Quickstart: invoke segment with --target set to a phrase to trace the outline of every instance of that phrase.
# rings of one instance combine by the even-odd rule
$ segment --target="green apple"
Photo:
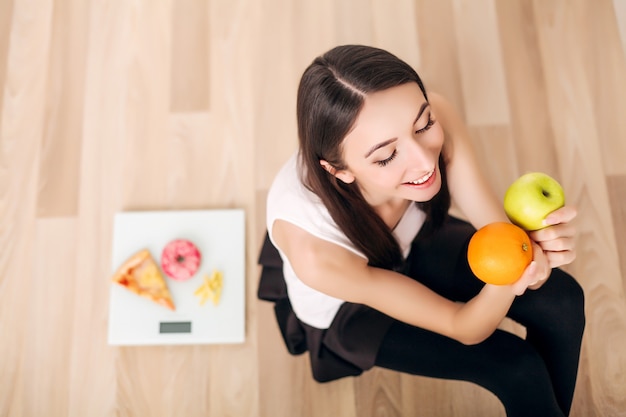
[[[545,173],[537,172],[531,172],[523,175],[511,184],[507,190],[504,197],[504,209],[511,222],[528,231],[538,230],[545,227],[543,220],[552,212],[564,206],[565,202],[565,198],[563,189],[557,181]]]

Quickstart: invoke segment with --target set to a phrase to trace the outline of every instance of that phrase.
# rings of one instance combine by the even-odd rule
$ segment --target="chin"
[[[421,202],[426,202],[430,201],[437,195],[438,195],[441,190],[441,180],[438,180],[436,184],[432,184],[434,185],[428,190],[432,192],[431,193],[430,196],[426,199],[425,199]]]

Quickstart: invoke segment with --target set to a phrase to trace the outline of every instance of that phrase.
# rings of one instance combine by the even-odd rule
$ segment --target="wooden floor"
[[[499,195],[520,173],[538,169],[555,176],[564,185],[568,202],[579,207],[578,259],[569,268],[587,291],[587,327],[572,415],[582,417],[626,416],[626,1],[622,0],[197,0],[0,0],[0,417],[199,416],[233,417],[503,416],[503,409],[491,394],[474,385],[409,376],[381,370],[327,384],[313,383],[306,356],[290,357],[281,342],[270,305],[256,300],[257,252],[262,238],[265,194],[275,173],[296,147],[295,92],[301,72],[315,56],[339,43],[363,43],[387,48],[417,67],[428,88],[443,93],[458,106],[469,125],[485,171]],[[107,337],[113,214],[119,211],[243,207],[247,217],[247,339],[243,345],[176,347],[109,347]]]

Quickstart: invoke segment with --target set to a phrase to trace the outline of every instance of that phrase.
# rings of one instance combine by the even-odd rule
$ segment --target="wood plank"
[[[39,179],[39,191],[37,213],[39,217],[76,216],[78,207],[79,162],[82,134],[82,113],[85,89],[84,83],[85,75],[89,3],[81,0],[55,2],[52,20],[51,40],[49,47],[49,59],[46,97],[45,102],[47,111],[45,116]]]
[[[166,200],[166,189],[168,156],[163,145],[167,140],[170,105],[170,52],[167,47],[171,37],[171,2],[137,2],[130,10],[131,36],[127,41],[128,65],[126,69],[128,76],[125,109],[125,130],[126,148],[124,152],[123,168],[125,169],[124,200],[124,209],[148,209],[165,208]]]
[[[3,27],[5,38],[2,53],[3,72],[2,87],[3,94],[0,124],[0,331],[5,341],[0,347],[0,415],[14,417],[25,415],[31,402],[28,375],[29,364],[24,353],[29,347],[26,327],[20,318],[27,316],[31,304],[30,293],[30,279],[34,272],[35,221],[37,170],[39,162],[39,149],[44,111],[45,78],[47,67],[49,32],[52,11],[50,5],[36,5],[22,1],[13,4],[10,25]],[[10,11],[10,5],[4,5],[2,11]]]
[[[329,0],[319,0],[315,2],[293,2],[292,11],[292,15],[285,15],[285,17],[293,19],[294,23],[294,31],[291,37],[291,43],[294,55],[295,64],[303,69],[307,65],[317,56],[325,52],[336,45],[336,40],[334,18],[334,11],[336,6],[336,2]]]
[[[508,95],[511,108],[511,133],[517,171],[518,175],[533,171],[540,171],[557,178],[558,174],[558,166],[556,156],[557,150],[554,143],[554,134],[549,116],[545,82],[534,19],[532,4],[528,2],[507,2],[496,2],[498,15],[503,54],[507,78]]]
[[[592,93],[593,107],[604,166],[605,175],[626,175],[626,164],[623,156],[626,152],[626,120],[623,116],[623,111],[626,107],[626,54],[622,48],[615,19],[612,18],[614,12],[610,0],[602,0],[593,3],[585,3],[585,9],[580,12],[585,16],[584,22],[587,26],[586,32],[581,33],[580,44],[585,55],[584,62]]]
[[[374,18],[374,12],[372,8],[368,7],[362,7],[364,3],[360,0],[347,0],[335,3],[334,16],[334,28],[335,38],[337,45],[348,44],[353,44],[374,45],[374,34],[372,29]]]
[[[220,151],[222,140],[216,140],[211,134],[211,121],[210,114],[206,112],[200,112],[187,114],[179,113],[169,115],[168,135],[163,144],[164,151],[167,156],[168,175],[164,183],[166,200],[165,206],[178,209],[199,209],[218,205],[220,201],[219,189],[216,185],[221,183],[215,179],[220,175],[219,170],[215,169],[222,155]],[[197,184],[207,184],[205,189],[199,190]]]
[[[208,111],[210,106],[209,101],[209,53],[208,2],[192,0],[173,1],[171,41],[171,92],[170,111],[178,112]]]
[[[76,277],[75,282],[74,315],[69,335],[72,339],[72,358],[68,365],[71,373],[67,394],[69,398],[69,416],[74,417],[89,415],[96,417],[114,416],[117,412],[117,379],[125,376],[116,374],[117,350],[108,346],[108,296],[110,289],[113,214],[123,208],[123,195],[126,175],[125,154],[128,82],[131,57],[130,41],[134,34],[132,4],[128,2],[100,3],[95,1],[90,9],[88,51],[86,68],[83,130],[84,134],[81,149],[80,182],[76,256],[75,263]]]
[[[546,85],[548,90],[550,114],[555,131],[556,147],[568,150],[559,154],[559,162],[562,182],[569,200],[579,208],[577,261],[569,269],[582,284],[586,294],[587,325],[583,348],[589,356],[591,364],[585,372],[589,372],[594,383],[584,389],[591,391],[595,405],[603,415],[611,415],[626,408],[626,399],[623,395],[623,388],[618,381],[626,368],[626,357],[617,358],[611,354],[613,346],[626,344],[626,307],[617,251],[613,234],[614,227],[611,217],[609,200],[603,174],[603,166],[593,108],[592,90],[586,77],[584,59],[580,39],[587,19],[584,2],[566,3],[559,1],[544,2],[536,1],[534,5],[539,28],[539,36],[542,59],[546,64]],[[606,335],[610,335],[612,343],[606,344]]]
[[[390,7],[388,2],[384,0],[373,0],[371,3],[372,12],[373,34],[374,46],[380,47],[399,56],[410,65],[416,68],[420,68],[420,59],[419,36],[414,19],[416,15],[414,0],[398,0],[393,2],[393,7]]]
[[[33,272],[30,277],[23,277],[22,284],[27,292],[28,313],[19,320],[24,329],[24,349],[21,355],[21,368],[23,375],[24,405],[24,415],[51,415],[60,416],[69,414],[69,398],[66,393],[70,380],[70,371],[68,365],[72,355],[71,347],[72,339],[65,336],[73,317],[75,261],[77,220],[62,218],[58,219],[46,219],[37,221],[32,254]],[[53,247],[50,242],[58,242]],[[58,280],[54,277],[65,277]]]
[[[391,417],[400,417],[405,414],[402,413],[403,405],[402,375],[399,373],[380,368],[374,368],[354,380],[355,390],[355,397],[362,399],[356,403],[356,416],[376,416],[381,414]]]
[[[211,403],[219,402],[219,398],[211,396],[211,387],[219,381],[206,377],[217,363],[211,363],[215,348],[204,346],[161,346],[147,347],[120,347],[120,359],[115,363],[118,374],[118,405],[121,416],[149,415],[153,416],[190,415],[210,415]],[[159,393],[155,396],[157,389]]]
[[[461,86],[461,74],[458,59],[457,42],[454,32],[448,28],[454,27],[454,15],[451,0],[442,0],[435,2],[426,0],[417,2],[416,9],[417,18],[416,23],[418,34],[421,57],[420,67],[416,68],[427,89],[440,93],[454,105],[461,116],[465,118],[465,112],[462,87]]]
[[[36,165],[39,157],[39,142],[42,134],[43,104],[47,52],[45,48],[48,41],[48,32],[51,10],[47,8],[38,8],[37,13],[31,13],[29,5],[21,3],[15,6],[12,33],[9,43],[4,91],[4,99],[1,117],[0,144],[0,182],[2,193],[1,218],[6,222],[16,221],[3,226],[3,255],[2,266],[6,267],[13,250],[13,244],[19,235],[14,234],[21,225],[19,219],[28,219],[29,212],[21,214],[22,209],[21,202],[30,202],[32,190],[27,187],[32,184]]]
[[[277,325],[272,304],[268,302],[258,301],[257,312],[258,333],[259,381],[258,392],[260,416],[282,416],[299,415],[310,412],[303,405],[303,398],[310,390],[306,388],[311,385],[310,376],[307,372],[308,360],[306,356],[293,357],[287,351]]]
[[[297,21],[294,15],[294,2],[282,0],[267,4],[263,18],[264,30],[260,31],[257,41],[258,47],[264,53],[255,56],[252,65],[256,69],[251,76],[256,91],[253,110],[255,129],[257,137],[256,156],[254,161],[255,171],[255,181],[257,189],[268,189],[279,168],[297,148],[296,103],[297,88],[303,71],[313,59],[312,55],[301,62],[297,62],[296,44],[291,36],[285,36],[286,33],[293,33],[297,31]]]
[[[420,376],[402,374],[402,415],[459,417],[474,416],[481,416],[504,417],[505,413],[502,404],[494,394],[475,384],[464,381],[447,380]]]
[[[466,122],[470,125],[503,125],[509,123],[509,108],[498,27],[494,0],[482,0],[476,1],[452,0],[453,7],[454,25],[456,33],[458,58],[461,71],[462,88],[465,105]]]
[[[13,0],[8,0],[0,2],[0,86],[5,86],[5,82],[7,63],[9,52],[10,37],[13,20]],[[0,111],[2,111],[3,107],[4,94],[0,94]],[[0,117],[0,130],[2,127],[2,121]]]
[[[252,204],[255,190],[253,181],[256,146],[255,118],[254,109],[255,97],[253,93],[255,87],[254,69],[250,64],[250,58],[255,51],[254,34],[261,22],[259,5],[249,0],[248,3],[227,4],[219,2],[212,5],[209,11],[212,42],[221,47],[211,47],[210,61],[213,66],[209,69],[214,76],[212,81],[210,102],[215,104],[211,113],[211,119],[221,121],[211,125],[208,139],[214,146],[211,153],[215,156],[212,168],[217,175],[213,177],[211,187],[208,191],[215,197],[219,196],[219,204],[223,207],[240,207],[245,208]],[[241,150],[247,150],[243,155]]]
[[[482,127],[469,127],[470,133],[479,164],[489,183],[500,201],[503,201],[504,195],[508,187],[517,177],[520,171],[517,162],[515,144],[511,130],[508,126],[482,126]]]
[[[617,23],[621,42],[624,53],[626,56],[626,3],[622,0],[613,0],[614,13]]]
[[[626,174],[619,176],[607,176],[607,185],[610,202],[612,217],[614,228],[615,241],[617,242],[617,250],[620,263],[621,276],[625,292],[626,290],[626,242],[623,238],[623,233],[626,229]]]

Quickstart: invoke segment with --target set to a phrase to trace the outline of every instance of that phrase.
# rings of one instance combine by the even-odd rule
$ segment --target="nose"
[[[417,169],[430,170],[434,165],[434,161],[432,153],[425,143],[414,137],[409,137],[405,142],[407,160],[411,165],[413,167]]]

